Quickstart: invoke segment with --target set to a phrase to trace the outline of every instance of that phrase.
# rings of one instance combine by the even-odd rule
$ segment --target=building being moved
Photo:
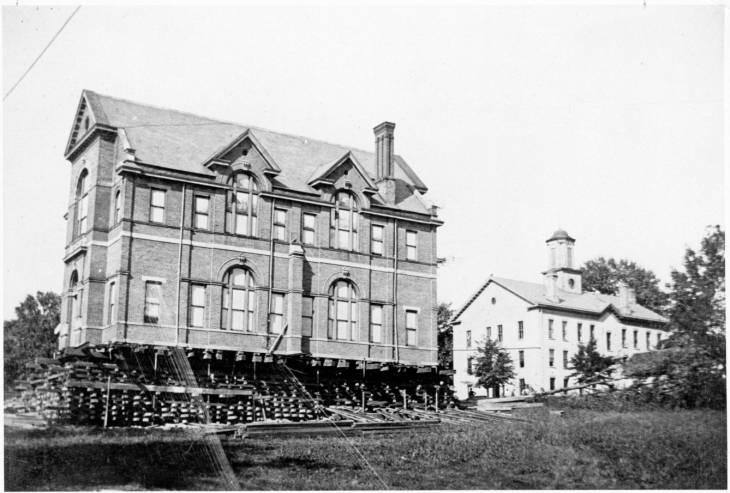
[[[245,367],[289,356],[311,367],[423,373],[435,373],[437,364],[436,293],[436,230],[442,223],[424,196],[427,187],[394,148],[394,123],[384,122],[374,128],[375,146],[371,152],[243,125],[228,123],[83,91],[64,156],[71,163],[62,316],[58,329],[60,350],[68,354],[82,346],[122,353],[130,348],[183,349],[191,361],[206,360]]]
[[[573,255],[575,240],[562,230],[557,230],[547,241],[549,265],[543,276],[542,284],[491,276],[453,317],[454,331],[454,384],[457,397],[464,398],[471,394],[497,396],[501,393],[512,395],[560,389],[571,386],[569,363],[581,344],[586,344],[592,336],[597,341],[597,349],[603,354],[620,357],[654,349],[665,334],[666,318],[637,303],[634,291],[627,285],[620,283],[618,297],[582,289],[581,271],[574,267]],[[502,389],[485,389],[477,387],[473,368],[478,352],[477,348],[487,338],[495,341],[511,355],[516,377]]]

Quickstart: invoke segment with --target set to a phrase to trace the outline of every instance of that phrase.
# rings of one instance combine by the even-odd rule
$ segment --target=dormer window
[[[257,231],[257,217],[259,188],[256,179],[248,173],[242,172],[233,174],[229,183],[234,189],[228,193],[226,208],[226,232],[242,235],[251,236],[255,236]]]
[[[330,238],[331,244],[334,248],[356,251],[358,243],[358,206],[357,201],[354,195],[347,191],[338,191],[335,196],[335,207],[332,211],[331,216]]]
[[[89,121],[89,117],[87,115],[84,120],[84,130],[85,132],[88,131],[90,123]]]

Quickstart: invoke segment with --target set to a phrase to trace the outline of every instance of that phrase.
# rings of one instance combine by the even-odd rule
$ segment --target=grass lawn
[[[563,416],[537,412],[530,414],[531,423],[499,422],[467,426],[444,425],[430,430],[375,437],[350,438],[390,489],[593,489],[682,488],[725,489],[727,485],[726,414],[722,411],[689,411],[601,412],[586,410],[566,410]],[[227,463],[215,454],[219,444],[193,432],[152,430],[96,430],[69,428],[47,431],[18,431],[5,428],[5,489],[10,490],[144,489],[228,489],[221,472],[229,464],[241,489],[385,489],[344,438],[315,438],[223,440],[221,444]]]

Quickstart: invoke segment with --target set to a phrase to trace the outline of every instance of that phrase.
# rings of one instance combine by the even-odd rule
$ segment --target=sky
[[[721,6],[635,5],[583,6],[407,5],[257,5],[214,7],[83,7],[3,104],[3,311],[6,320],[26,294],[42,290],[61,292],[70,165],[62,156],[82,89],[370,150],[373,146],[372,127],[385,120],[396,122],[395,147],[429,187],[428,198],[440,207],[439,255],[447,260],[439,268],[439,299],[460,306],[491,274],[538,282],[547,263],[545,241],[559,226],[575,237],[578,263],[600,256],[632,259],[668,282],[671,268],[680,268],[685,247],[697,247],[706,225],[724,223],[723,72],[724,14]],[[3,95],[15,83],[72,12],[75,7],[4,7],[2,13]]]

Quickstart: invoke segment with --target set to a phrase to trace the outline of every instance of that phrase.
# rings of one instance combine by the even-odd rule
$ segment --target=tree
[[[477,384],[483,388],[488,389],[502,386],[515,376],[512,360],[508,353],[501,348],[495,341],[488,339],[478,349],[479,354],[476,359],[476,365],[474,369],[474,374],[477,378]]]
[[[657,276],[651,271],[640,266],[634,262],[624,259],[617,260],[610,258],[600,257],[596,259],[587,261],[583,266],[582,282],[584,290],[594,290],[607,295],[617,295],[619,281],[623,281],[635,290],[637,302],[650,309],[662,314],[666,309],[668,301],[668,295],[660,289],[660,282]]]
[[[10,388],[15,380],[22,375],[25,364],[37,357],[50,357],[57,346],[57,336],[53,333],[60,320],[60,310],[61,300],[60,296],[52,292],[39,292],[35,296],[29,295],[15,308],[16,320],[4,321],[4,383],[6,388]]]
[[[609,356],[604,356],[598,352],[595,338],[591,337],[587,345],[579,344],[578,350],[570,361],[570,368],[575,371],[570,377],[577,377],[578,383],[585,384],[600,383],[610,379],[616,360]]]
[[[438,305],[437,317],[438,339],[438,360],[440,369],[453,369],[453,327],[449,324],[454,312],[451,308],[451,303],[445,303],[443,302]]]
[[[673,270],[671,274],[669,319],[670,337],[661,342],[662,350],[648,356],[647,361],[627,362],[625,374],[644,382],[639,388],[646,399],[679,407],[725,407],[726,393],[725,355],[726,351],[725,330],[725,263],[724,258],[725,238],[724,231],[718,226],[707,228],[698,252],[687,247],[684,258],[684,271]]]

